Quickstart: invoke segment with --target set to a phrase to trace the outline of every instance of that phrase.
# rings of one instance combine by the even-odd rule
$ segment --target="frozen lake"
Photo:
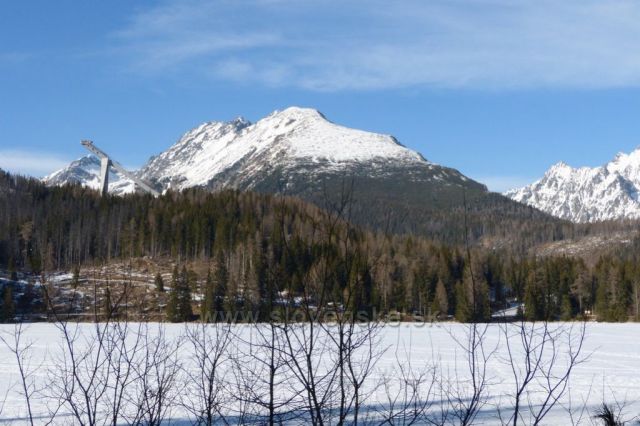
[[[594,424],[593,413],[604,401],[624,407],[623,412],[628,420],[640,414],[640,324],[611,324],[589,323],[586,327],[586,336],[581,354],[586,360],[575,368],[567,385],[566,392],[541,423],[551,425]],[[381,330],[374,346],[375,351],[379,356],[363,384],[367,394],[366,403],[371,423],[376,423],[374,411],[384,409],[397,389],[389,378],[398,377],[398,367],[412,368],[414,372],[436,371],[437,380],[429,392],[425,382],[422,395],[432,400],[429,410],[437,412],[445,403],[443,387],[463,389],[472,381],[462,345],[469,329],[465,325],[445,323],[428,325],[404,324],[388,325]],[[493,324],[487,328],[483,346],[488,359],[486,365],[486,390],[475,424],[501,424],[497,413],[508,417],[514,394],[514,373],[508,361],[509,345],[517,360],[520,349],[520,337],[513,334],[507,346],[503,325]],[[65,353],[61,334],[54,324],[34,324],[26,326],[22,342],[32,342],[28,363],[33,371],[34,383],[37,387],[51,387],[51,382],[60,371],[60,364]],[[21,395],[15,358],[5,345],[0,345],[0,401],[4,400],[0,423],[25,424],[26,406]],[[256,329],[251,326],[238,325],[233,327],[233,336],[230,340],[229,352],[248,352],[247,343],[257,341]],[[562,330],[555,341],[559,372],[566,360],[569,329],[577,337],[580,324],[551,324],[554,331]],[[39,424],[47,422],[56,403],[52,398],[39,396],[32,402],[33,414]],[[189,353],[190,345],[184,342],[178,345],[176,358],[183,364],[184,371],[198,371]],[[178,403],[169,410],[167,424],[188,424],[189,413]],[[530,401],[534,407],[545,396],[538,378],[530,386],[524,405]],[[256,370],[246,355],[236,357],[243,363],[226,363],[226,379],[238,376],[230,373],[233,368]],[[172,342],[185,332],[184,324],[163,325],[168,341]],[[68,407],[62,406],[54,424],[75,424],[72,417],[67,416]],[[87,343],[84,338],[90,336],[94,326],[84,323],[79,329],[84,333],[77,348],[86,347]],[[281,396],[292,392],[297,387],[283,381],[278,392]],[[14,330],[14,325],[1,325],[0,332],[8,338]],[[333,357],[328,351],[323,351],[326,358],[318,363],[319,369]],[[155,334],[161,325],[151,324],[148,333]],[[229,402],[228,409],[234,411],[239,406],[236,402]],[[177,395],[185,391],[182,386],[178,386]],[[235,391],[229,387],[226,391],[232,395]],[[529,414],[524,413],[525,425]],[[519,362],[516,371],[524,366]]]

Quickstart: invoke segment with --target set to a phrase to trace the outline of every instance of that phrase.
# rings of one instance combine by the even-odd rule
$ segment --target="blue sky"
[[[274,110],[294,105],[318,108],[334,123],[391,134],[432,161],[456,168],[496,190],[522,185],[540,176],[552,164],[561,160],[575,166],[603,164],[620,151],[631,151],[640,144],[640,2],[593,0],[360,0],[220,0],[105,1],[25,0],[0,2],[0,168],[41,176],[84,154],[79,139],[89,138],[124,164],[134,168],[175,142],[180,135],[203,121],[228,120],[240,115],[254,121]]]

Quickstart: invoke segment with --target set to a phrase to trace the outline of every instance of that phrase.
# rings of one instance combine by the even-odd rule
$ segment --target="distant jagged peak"
[[[77,184],[97,190],[100,186],[100,171],[101,163],[100,159],[91,154],[89,154],[71,162],[68,166],[45,177],[41,180],[48,185],[54,185]],[[115,193],[122,194],[133,193],[136,189],[134,183],[128,179],[110,170],[109,175],[109,191]]]
[[[46,176],[42,180],[43,182],[48,183],[60,184],[74,182],[74,177],[80,173],[85,174],[90,171],[100,167],[100,160],[92,154],[88,154],[84,156],[72,161],[69,165]]]
[[[628,154],[621,152],[616,155],[614,159],[605,166],[609,171],[618,173],[635,182],[640,185],[640,146]]]
[[[567,176],[573,173],[575,170],[574,168],[563,161],[560,161],[551,166],[545,175],[556,175]]]
[[[640,146],[639,146],[635,148],[635,149],[628,153],[622,152],[618,152],[612,161],[613,162],[630,162],[628,161],[636,162],[640,163]]]
[[[100,161],[97,157],[92,154],[88,154],[78,159],[71,162],[68,167],[87,166],[96,165],[100,165]]]
[[[579,222],[592,222],[605,220],[628,219],[640,219],[640,148],[628,153],[618,153],[610,162],[598,167],[586,167],[574,168],[563,162],[557,163],[550,168],[541,179],[526,187],[506,192],[505,195],[515,200],[529,205],[561,218]]]

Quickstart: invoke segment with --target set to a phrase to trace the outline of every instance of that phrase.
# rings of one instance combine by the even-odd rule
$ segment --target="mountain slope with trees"
[[[638,316],[640,272],[637,266],[638,243],[621,252],[604,253],[593,267],[581,259],[564,256],[530,257],[513,250],[473,245],[470,257],[462,245],[412,236],[370,231],[350,224],[352,192],[343,191],[342,202],[324,210],[298,199],[250,192],[228,191],[213,193],[199,189],[171,192],[157,198],[145,195],[109,196],[102,198],[95,192],[80,186],[48,187],[35,180],[17,177],[1,172],[0,181],[0,233],[0,268],[36,277],[51,272],[145,257],[160,265],[168,258],[180,265],[171,279],[167,315],[171,319],[187,319],[220,311],[250,311],[263,316],[287,303],[298,304],[300,300],[346,307],[358,311],[385,314],[396,311],[423,316],[453,316],[462,321],[489,320],[492,312],[504,308],[509,300],[525,301],[527,318],[569,319],[593,310],[604,318],[619,320]],[[12,285],[3,285],[4,300],[11,300]],[[165,283],[156,278],[155,290],[163,293]],[[6,301],[2,312],[16,308]],[[194,264],[208,272],[195,274]],[[196,304],[191,292],[203,295]],[[530,240],[545,239],[544,233]],[[580,227],[578,232],[587,233],[589,229]]]
[[[253,124],[241,118],[226,122],[205,123],[184,134],[174,145],[151,159],[136,174],[160,191],[199,188],[214,191],[233,189],[298,197],[324,208],[327,202],[337,203],[345,185],[351,187],[354,195],[351,222],[376,231],[420,235],[447,243],[461,243],[463,216],[465,210],[471,239],[475,241],[486,237],[489,245],[511,245],[523,249],[525,245],[543,241],[570,237],[570,228],[566,222],[487,190],[486,186],[469,178],[456,170],[427,160],[421,154],[402,145],[392,136],[352,129],[333,123],[315,109],[293,107],[275,112]],[[49,186],[76,183],[95,188],[97,162],[78,161],[44,179]],[[110,186],[112,192],[120,195],[132,192],[133,184],[121,178]]]

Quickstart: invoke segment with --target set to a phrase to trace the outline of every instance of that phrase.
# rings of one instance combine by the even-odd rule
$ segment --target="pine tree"
[[[214,288],[215,310],[218,314],[227,311],[232,311],[234,306],[232,306],[235,302],[235,298],[229,298],[229,306],[225,306],[225,299],[229,290],[228,285],[229,278],[224,253],[220,251],[217,258],[215,275],[214,280]]]
[[[489,288],[488,283],[484,280],[480,280],[476,287],[477,294],[475,298],[476,303],[475,314],[475,321],[482,322],[486,322],[491,320],[491,309],[489,293]]]
[[[392,284],[391,289],[390,296],[390,306],[396,310],[400,312],[404,311],[406,307],[407,293],[407,286],[405,278],[401,266],[396,265],[391,272],[389,277]]]
[[[585,310],[591,308],[592,294],[591,296],[592,278],[586,267],[582,264],[578,273],[571,287],[571,292],[577,300],[579,314],[583,314]]]
[[[200,315],[202,321],[208,322],[212,322],[215,318],[216,314],[215,309],[215,292],[213,275],[211,269],[208,269],[205,285],[203,301],[201,307],[201,311]]]
[[[631,297],[632,291],[631,284],[624,275],[623,265],[620,264],[613,267],[611,271],[611,275],[609,279],[610,285],[614,287],[614,292],[615,296],[613,314],[613,320],[619,322],[625,322],[629,320],[629,308],[631,304]]]
[[[608,269],[610,269],[604,263],[600,262],[600,264],[596,266],[597,271],[596,282],[597,283],[595,305],[594,307],[599,321],[611,321],[612,317],[612,312],[613,298],[611,292],[611,286],[608,280],[610,276]]]
[[[156,289],[159,293],[163,293],[165,292],[164,283],[162,276],[160,272],[159,271],[156,275],[155,280],[155,285]]]
[[[490,320],[491,314],[488,284],[482,275],[478,274],[472,274],[471,267],[465,267],[463,281],[459,282],[456,292],[456,320],[463,322],[482,322]]]
[[[191,303],[192,302],[191,289],[192,285],[189,272],[184,265],[180,274],[179,284],[178,291],[178,303],[179,321],[189,321],[192,319],[193,315]]]
[[[544,285],[545,278],[542,269],[537,265],[533,265],[525,282],[524,305],[524,310],[525,318],[530,321],[544,320],[548,320],[547,312],[548,312],[545,301],[544,290]]]
[[[561,315],[560,317],[562,321],[568,321],[572,319],[573,317],[573,308],[571,302],[570,296],[568,294],[562,296],[561,311]]]
[[[456,285],[456,302],[455,317],[457,321],[465,323],[471,321],[473,317],[471,303],[468,298],[468,293],[463,282],[459,281]]]
[[[166,311],[166,316],[168,321],[173,322],[180,322],[179,307],[179,278],[178,269],[175,265],[172,275],[172,285],[169,294],[169,298],[167,302]]]

